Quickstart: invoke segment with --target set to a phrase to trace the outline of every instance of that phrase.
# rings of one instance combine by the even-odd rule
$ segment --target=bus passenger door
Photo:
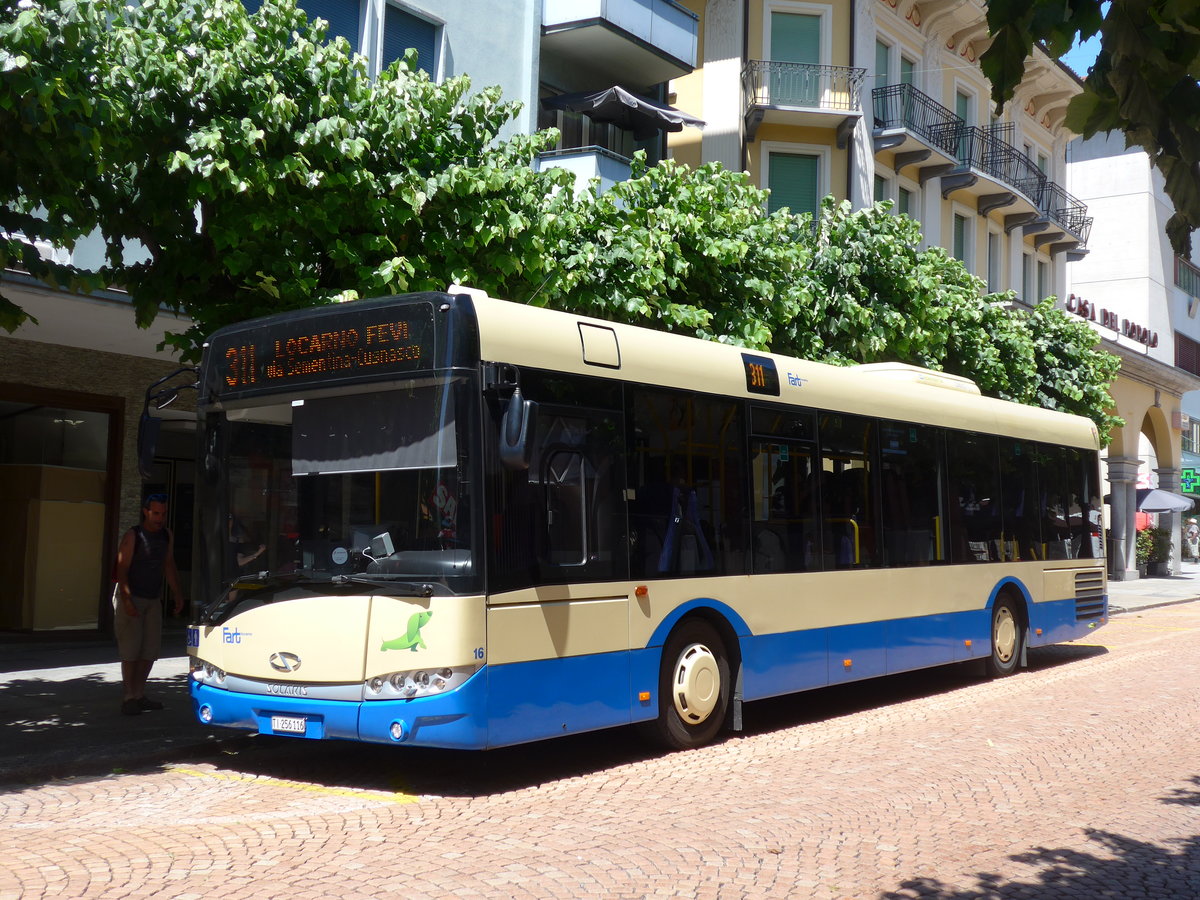
[[[623,437],[621,417],[611,412],[572,409],[568,411],[543,408],[531,474],[541,486],[541,535],[539,561],[543,579],[554,582],[609,580],[624,576],[626,552],[623,467],[620,462]]]

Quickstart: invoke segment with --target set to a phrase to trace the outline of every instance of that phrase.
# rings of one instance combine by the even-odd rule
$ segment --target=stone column
[[[1110,486],[1110,503],[1109,554],[1108,564],[1109,576],[1113,581],[1134,580],[1138,578],[1135,555],[1136,527],[1136,480],[1141,461],[1135,457],[1109,457],[1105,459],[1108,469],[1108,479]]]
[[[1182,550],[1180,537],[1181,533],[1181,516],[1179,512],[1160,513],[1158,517],[1159,527],[1165,527],[1169,529],[1171,536],[1171,550],[1169,563],[1171,573],[1176,575],[1181,573]],[[1180,494],[1180,468],[1157,468],[1153,471],[1158,475],[1158,485],[1160,489]]]

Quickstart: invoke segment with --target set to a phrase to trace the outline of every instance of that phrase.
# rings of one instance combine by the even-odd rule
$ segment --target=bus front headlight
[[[479,669],[476,665],[445,667],[434,670],[399,671],[372,676],[364,682],[364,698],[368,700],[389,699],[409,699],[446,692],[461,686]]]

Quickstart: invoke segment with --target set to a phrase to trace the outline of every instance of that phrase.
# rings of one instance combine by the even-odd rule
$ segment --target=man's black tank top
[[[163,582],[165,563],[170,541],[169,530],[164,528],[152,533],[139,526],[134,526],[135,548],[128,574],[128,584],[131,593],[139,597],[156,598],[160,596]]]

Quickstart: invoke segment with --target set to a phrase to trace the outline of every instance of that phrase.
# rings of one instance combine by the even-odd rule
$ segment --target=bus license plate
[[[304,734],[306,731],[306,719],[303,717],[271,716],[271,727],[273,732],[280,733]]]

